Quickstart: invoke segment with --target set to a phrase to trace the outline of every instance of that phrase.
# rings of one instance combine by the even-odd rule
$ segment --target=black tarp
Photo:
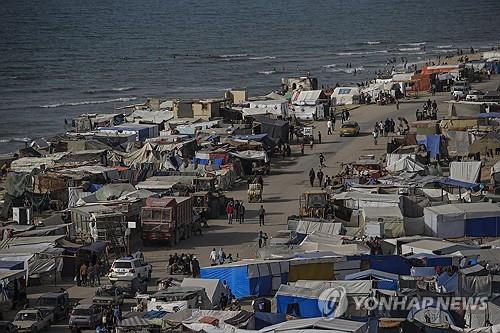
[[[264,134],[264,133],[268,134],[270,138],[277,139],[281,139],[281,142],[288,142],[289,138],[289,122],[277,119],[273,119],[266,116],[260,115],[253,116],[254,121],[260,124],[260,133]]]

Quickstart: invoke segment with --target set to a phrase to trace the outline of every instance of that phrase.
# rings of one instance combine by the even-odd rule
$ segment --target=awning
[[[106,249],[107,245],[107,243],[105,242],[100,242],[98,241],[81,247],[80,250],[85,250],[87,251],[99,253],[104,251]]]

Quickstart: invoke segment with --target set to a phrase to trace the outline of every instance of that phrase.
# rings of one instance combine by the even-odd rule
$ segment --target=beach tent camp
[[[228,292],[221,281],[217,279],[212,279],[184,278],[181,284],[181,287],[200,287],[204,288],[207,295],[213,306],[217,306],[219,303],[222,294],[228,295]]]
[[[347,275],[345,277],[346,280],[375,280],[375,288],[378,289],[397,290],[398,286],[398,275],[396,274],[381,271],[372,269],[368,269],[360,272]]]
[[[222,281],[226,281],[233,294],[239,299],[254,296],[272,296],[282,283],[287,283],[288,279],[289,266],[289,262],[284,260],[267,261],[261,260],[243,260],[237,262],[223,265],[206,267],[201,268],[200,274],[202,279],[218,279]]]
[[[360,91],[358,87],[338,87],[334,89],[334,90],[331,96],[332,104],[337,105],[344,105],[359,104],[360,100]]]

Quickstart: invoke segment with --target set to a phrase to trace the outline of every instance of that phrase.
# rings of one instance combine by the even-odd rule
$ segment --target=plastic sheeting
[[[426,235],[443,238],[454,238],[463,237],[465,233],[465,212],[453,205],[444,205],[442,206],[428,207],[424,208],[424,230]]]
[[[469,161],[465,162],[450,162],[450,178],[471,183],[476,183],[479,179],[481,170],[481,166],[482,162],[480,161]]]
[[[245,150],[247,151],[231,152],[230,155],[240,158],[248,160],[261,160],[267,162],[269,161],[267,153],[265,151],[249,150]]]
[[[287,261],[272,261],[268,262],[258,261],[251,261],[247,262],[239,262],[235,264],[221,265],[219,266],[205,267],[201,269],[201,278],[207,279],[218,279],[226,282],[237,299],[252,296],[267,296],[272,295],[274,291],[278,289],[281,283],[286,283],[288,278],[289,264]]]
[[[462,131],[448,131],[447,135],[449,139],[448,144],[448,150],[449,154],[452,154],[460,156],[467,156],[469,149],[470,141],[468,132]]]
[[[182,282],[181,287],[200,287],[204,288],[207,295],[213,306],[219,305],[220,298],[222,293],[228,295],[228,292],[221,282],[217,279],[206,279],[184,278]]]
[[[421,140],[417,140],[417,143],[425,145],[426,149],[429,153],[431,158],[435,159],[440,154],[440,150],[441,136],[436,134],[432,135],[426,135],[426,137],[425,138]]]
[[[389,165],[388,165],[386,169],[391,172],[417,172],[425,170],[425,166],[422,165],[410,157],[405,157]]]

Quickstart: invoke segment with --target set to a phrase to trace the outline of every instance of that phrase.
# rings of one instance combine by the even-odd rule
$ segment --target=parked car
[[[61,292],[52,292],[41,295],[37,300],[34,306],[34,308],[38,309],[42,312],[43,316],[51,315],[53,319],[53,322],[64,319],[68,317],[70,307],[69,296],[65,290]]]
[[[112,265],[112,266],[108,275],[110,281],[114,281],[128,279],[130,280],[135,278],[142,279],[150,279],[152,271],[152,266],[144,261],[145,260],[138,258],[126,257],[124,258],[115,260]]]
[[[478,101],[482,100],[484,93],[483,91],[479,90],[470,90],[466,97],[466,101]]]
[[[77,331],[82,328],[95,329],[97,325],[101,322],[102,318],[102,307],[95,304],[84,304],[76,306],[71,313],[69,320],[69,328],[73,331]]]
[[[459,100],[464,98],[469,92],[469,91],[466,87],[460,86],[453,86],[452,91],[452,95],[454,99]]]
[[[354,121],[349,121],[342,124],[340,131],[340,136],[355,136],[359,135],[360,131],[360,127],[358,123]]]
[[[98,305],[104,305],[108,306],[114,304],[123,304],[124,299],[124,295],[122,289],[114,285],[105,285],[100,287],[95,291],[95,295],[92,299],[92,303]]]
[[[17,327],[11,322],[9,321],[0,321],[0,333],[17,333],[18,331]]]
[[[50,326],[52,316],[44,316],[40,310],[36,309],[26,309],[18,312],[15,317],[13,323],[17,328],[19,332],[24,332],[37,333],[44,330],[49,328]]]

